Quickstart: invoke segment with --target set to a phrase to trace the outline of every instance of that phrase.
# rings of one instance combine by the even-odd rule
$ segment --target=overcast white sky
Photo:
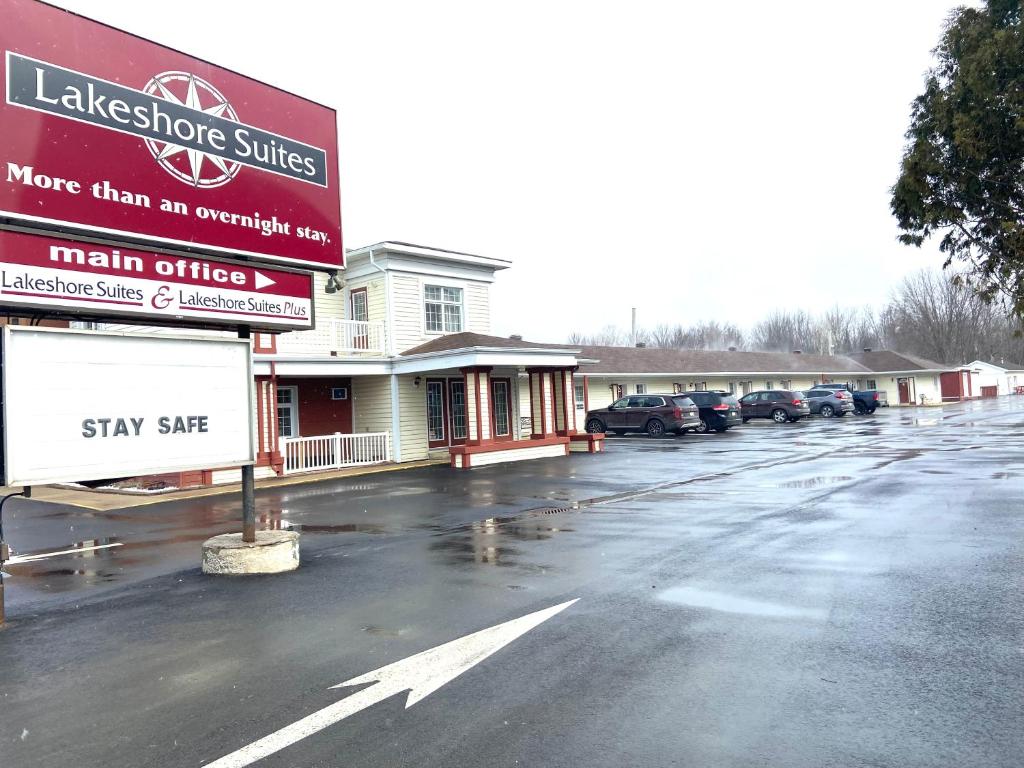
[[[920,90],[944,18],[957,3],[946,0],[870,0],[866,2],[515,2],[359,2],[176,0],[171,6],[132,0],[55,0],[56,3],[332,106],[338,110],[343,229],[347,248],[392,239],[512,259],[494,286],[493,332],[554,341],[610,323],[629,326],[631,306],[639,307],[641,325],[720,319],[747,325],[776,307],[822,310],[832,305],[880,304],[903,274],[942,261],[935,245],[917,251],[898,244],[887,195],[898,171],[910,102]]]

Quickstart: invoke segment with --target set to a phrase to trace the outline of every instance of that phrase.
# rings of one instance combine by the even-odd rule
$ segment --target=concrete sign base
[[[299,565],[299,535],[296,531],[257,531],[255,544],[243,542],[241,533],[224,534],[213,537],[203,543],[202,571],[208,574],[237,575],[280,573],[296,569]]]

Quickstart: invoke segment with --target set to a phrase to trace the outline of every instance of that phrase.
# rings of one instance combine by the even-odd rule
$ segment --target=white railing
[[[294,438],[288,437],[281,438],[281,450],[284,463],[284,474],[319,471],[355,466],[385,463],[391,460],[390,432],[347,434],[336,433],[332,435]]]
[[[385,355],[385,341],[384,324],[380,322],[372,322],[332,319],[330,323],[331,343],[331,350],[340,353],[364,353],[376,355]]]

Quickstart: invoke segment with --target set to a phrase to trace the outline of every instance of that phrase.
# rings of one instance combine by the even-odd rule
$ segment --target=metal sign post
[[[255,510],[254,465],[247,464],[242,466],[241,471],[243,522],[242,540],[246,543],[256,543]],[[238,338],[243,339],[249,339],[251,334],[249,326],[241,326],[238,330]],[[252,429],[252,409],[250,409],[250,429]]]

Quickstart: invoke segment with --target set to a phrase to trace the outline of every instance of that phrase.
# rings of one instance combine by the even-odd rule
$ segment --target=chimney
[[[791,352],[794,354],[802,354],[802,350],[798,349],[796,349]]]
[[[728,349],[729,352],[733,352],[737,351],[737,347],[733,346],[728,347]]]
[[[869,353],[872,352],[872,348],[868,347],[864,347],[862,351],[865,353]]]
[[[646,348],[646,346],[647,346],[645,342],[637,342],[635,346],[637,347],[635,348]]]
[[[522,335],[518,334],[513,334],[508,337],[512,340],[518,341],[522,341],[523,339]]]

